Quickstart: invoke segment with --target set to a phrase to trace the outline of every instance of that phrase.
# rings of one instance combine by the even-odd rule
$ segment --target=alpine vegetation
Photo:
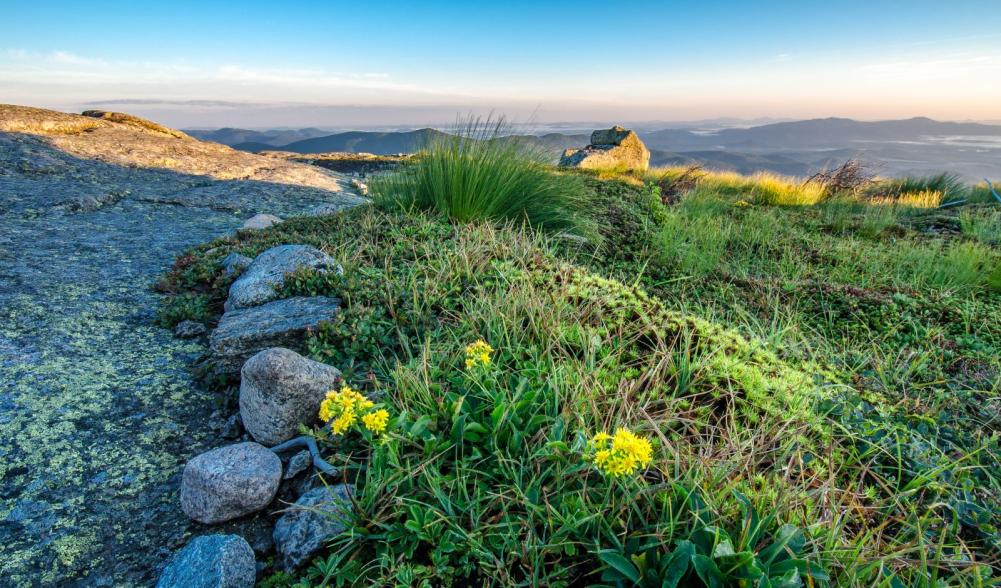
[[[461,222],[480,220],[496,220],[526,223],[544,230],[583,233],[592,231],[586,194],[576,176],[551,173],[550,153],[512,136],[504,118],[471,118],[457,124],[454,133],[432,137],[410,164],[398,172],[378,179],[370,185],[374,201],[384,207],[437,211]]]

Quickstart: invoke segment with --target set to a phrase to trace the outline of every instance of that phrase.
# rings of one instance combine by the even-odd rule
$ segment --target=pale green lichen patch
[[[120,167],[78,158],[47,146],[44,140],[0,133],[0,167],[13,171],[0,179],[0,585],[150,585],[171,548],[188,532],[189,522],[180,510],[177,495],[180,470],[190,456],[225,442],[212,433],[213,415],[221,406],[218,396],[195,385],[191,365],[204,351],[203,344],[175,339],[170,332],[154,326],[158,298],[149,287],[183,249],[233,230],[250,214],[263,210],[281,215],[310,208],[337,195],[292,186],[249,181],[225,182],[159,170]],[[102,198],[113,191],[118,198]]]

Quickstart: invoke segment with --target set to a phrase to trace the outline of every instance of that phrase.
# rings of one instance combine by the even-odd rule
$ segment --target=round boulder
[[[327,391],[335,389],[340,381],[341,373],[336,368],[308,359],[289,349],[277,347],[261,351],[246,361],[241,370],[241,378],[239,402],[242,424],[257,442],[273,447],[298,435],[299,425],[312,423],[317,419],[318,411]]]
[[[273,452],[258,443],[244,442],[215,449],[197,456],[188,462],[183,470],[180,496],[182,509],[188,517],[202,523],[211,524],[227,521],[265,508],[276,495],[282,475],[281,461]]]
[[[256,578],[255,556],[250,546],[242,537],[234,535],[220,535],[199,536],[190,541],[186,546],[171,557],[156,584],[156,588],[253,588]]]

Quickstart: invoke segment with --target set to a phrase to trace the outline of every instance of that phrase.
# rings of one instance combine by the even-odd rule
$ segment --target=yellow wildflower
[[[363,416],[362,421],[365,427],[370,431],[376,434],[380,434],[384,432],[388,424],[389,414],[385,409],[379,409]]]
[[[343,434],[356,422],[356,416],[354,412],[349,410],[344,412],[331,423],[331,429],[334,434]]]
[[[472,369],[479,365],[485,366],[491,364],[491,355],[495,350],[487,343],[481,339],[470,344],[466,347],[465,352],[466,357],[465,362],[466,369]]]
[[[590,459],[594,462],[595,466],[606,475],[612,477],[618,477],[635,473],[639,469],[647,467],[652,459],[652,446],[648,440],[638,436],[624,428],[618,428],[613,436],[603,432],[596,433],[590,442],[590,450],[594,452]]]
[[[387,428],[389,413],[385,409],[371,410],[376,407],[374,402],[347,385],[343,385],[339,390],[328,391],[319,408],[319,417],[325,422],[329,422],[331,430],[334,434],[342,435],[347,433],[360,420],[365,428],[377,434],[381,433]]]
[[[319,418],[324,422],[329,422],[333,418],[334,414],[333,406],[334,402],[331,398],[328,397],[321,403],[319,411]]]

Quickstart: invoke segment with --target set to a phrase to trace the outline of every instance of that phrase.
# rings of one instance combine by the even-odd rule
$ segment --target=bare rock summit
[[[583,148],[565,150],[559,162],[559,167],[570,167],[597,170],[645,171],[649,166],[650,152],[635,132],[616,125],[612,129],[596,130],[591,134],[591,143]]]

